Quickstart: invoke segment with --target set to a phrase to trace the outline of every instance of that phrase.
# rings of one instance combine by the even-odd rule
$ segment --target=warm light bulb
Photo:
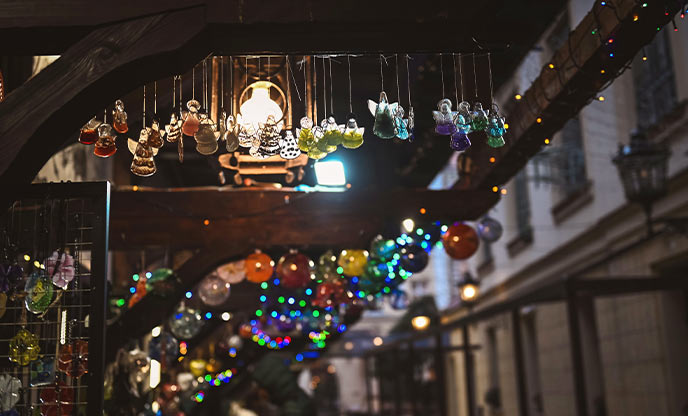
[[[151,332],[152,337],[156,337],[160,336],[161,332],[161,327],[159,326],[157,326],[153,328]]]
[[[471,301],[473,300],[477,297],[478,293],[478,287],[472,284],[466,284],[461,290],[461,299],[465,301]]]
[[[283,116],[282,110],[278,104],[270,98],[270,89],[271,83],[260,81],[251,85],[251,97],[240,106],[240,111],[243,123],[252,125],[257,129],[260,124],[264,124],[269,116],[272,115],[276,121],[280,121]],[[278,122],[278,127],[282,128],[282,122]]]
[[[427,316],[421,315],[413,318],[411,322],[414,329],[418,330],[422,330],[426,329],[429,326],[430,322],[430,318]]]
[[[376,337],[373,339],[373,343],[374,345],[379,347],[380,346],[383,344],[383,339],[380,337]]]
[[[406,219],[402,221],[402,225],[404,228],[408,233],[412,232],[415,226],[415,224],[413,220],[409,218]]]

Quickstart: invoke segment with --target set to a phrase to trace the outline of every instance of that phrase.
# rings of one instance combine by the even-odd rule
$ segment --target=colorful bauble
[[[204,304],[212,307],[221,305],[230,297],[230,284],[222,279],[217,274],[211,274],[211,275],[202,280],[198,288],[198,295]]]
[[[228,263],[217,268],[217,273],[220,278],[226,282],[231,284],[235,284],[240,282],[247,278],[246,277],[245,260],[240,260],[234,262]]]
[[[154,359],[168,366],[177,361],[179,350],[179,342],[173,335],[167,332],[162,332],[159,336],[153,337],[149,343],[149,354],[151,359]]]
[[[380,259],[370,258],[365,267],[362,280],[368,280],[376,282],[380,282],[385,280],[389,275],[392,270],[391,266],[385,261]]]
[[[49,277],[42,272],[34,271],[29,277],[25,285],[25,290],[27,293],[25,300],[26,309],[35,314],[39,314],[45,312],[51,304],[54,292],[53,285]]]
[[[83,340],[75,340],[73,341],[61,346],[58,355],[58,370],[63,373],[67,374],[68,376],[78,378],[88,372],[88,343]]]
[[[369,253],[365,250],[357,250],[344,250],[339,254],[338,263],[340,267],[342,267],[343,274],[350,276],[360,276],[364,273],[366,264],[367,265]]]
[[[371,243],[370,252],[370,256],[376,258],[387,261],[392,259],[397,250],[397,245],[394,240],[388,239],[390,240],[384,239],[380,234],[373,239]]]
[[[313,261],[303,254],[297,252],[293,252],[283,256],[279,261],[276,270],[277,276],[285,287],[292,289],[296,289],[304,287],[311,281],[311,276],[313,275],[314,265]]]
[[[246,323],[242,324],[239,328],[239,334],[242,338],[247,339],[251,337],[252,335],[252,328],[250,324]]]
[[[249,255],[245,260],[245,272],[247,280],[254,283],[260,283],[269,279],[273,275],[274,262],[268,255],[261,252],[256,252]]]
[[[330,249],[323,254],[319,257],[318,262],[316,268],[316,281],[319,283],[333,281],[340,279],[340,275],[337,271],[337,258]]]
[[[41,416],[67,416],[72,414],[74,399],[74,388],[61,381],[57,383],[57,385],[44,388],[40,394],[40,402],[41,400],[40,412]]]
[[[188,339],[192,338],[198,334],[203,326],[203,322],[201,314],[197,310],[185,307],[181,307],[172,316],[169,321],[169,326],[172,333],[177,337],[181,339]]]
[[[348,299],[344,285],[343,280],[337,280],[339,281],[325,282],[318,285],[315,291],[314,297],[312,301],[312,305],[317,307],[326,308],[348,302]]]
[[[37,359],[40,352],[39,340],[36,335],[23,328],[18,331],[16,335],[9,340],[9,360],[21,366],[26,366],[32,361]]]
[[[477,251],[479,244],[479,237],[475,230],[471,227],[462,223],[458,223],[449,227],[445,234],[443,236],[443,245],[446,252],[449,256],[455,259],[461,260],[469,258]]]
[[[483,241],[490,243],[497,241],[502,236],[503,232],[503,228],[500,222],[493,218],[489,216],[485,216],[478,222],[477,227],[478,234]]]
[[[7,374],[2,374],[0,377],[0,408],[3,412],[10,411],[20,399],[20,393],[22,386],[21,381],[17,378]]]
[[[189,362],[189,370],[195,377],[199,377],[205,374],[206,370],[206,367],[208,363],[206,360],[202,359],[194,359]]]
[[[403,269],[412,273],[418,273],[425,269],[429,261],[429,255],[421,246],[413,243],[403,246],[400,250],[400,262]]]

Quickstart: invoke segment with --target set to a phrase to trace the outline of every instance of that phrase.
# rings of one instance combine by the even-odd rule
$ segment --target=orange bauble
[[[452,258],[461,260],[469,258],[477,251],[479,244],[479,238],[476,231],[468,225],[459,223],[460,224],[451,225],[443,236],[443,245],[446,252]]]
[[[260,252],[256,252],[248,256],[245,261],[246,280],[256,283],[260,283],[266,281],[272,276],[273,272],[274,263],[268,255]]]

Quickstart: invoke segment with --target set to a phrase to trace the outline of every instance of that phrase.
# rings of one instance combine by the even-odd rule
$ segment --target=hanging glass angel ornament
[[[174,143],[181,139],[182,133],[182,121],[179,115],[179,108],[172,111],[170,118],[170,122],[165,126],[165,130],[167,134],[166,140],[169,142]]]
[[[342,145],[346,148],[351,149],[355,149],[359,147],[363,144],[364,139],[363,138],[365,128],[358,126],[355,115],[351,112],[347,117],[346,125],[342,125],[339,127],[343,129]]]
[[[452,103],[447,97],[438,102],[438,110],[433,111],[433,117],[436,123],[435,132],[441,135],[451,135],[455,133],[457,129],[454,123],[454,117],[456,113],[452,109]]]
[[[407,122],[408,138],[409,142],[413,141],[415,137],[414,133],[415,127],[415,117],[414,110],[412,106],[409,107],[409,112]]]
[[[255,158],[260,159],[264,159],[279,154],[280,150],[280,146],[279,143],[281,139],[280,133],[280,129],[273,115],[268,115],[266,122],[259,128],[259,140],[254,141],[254,146],[249,150],[249,154]]]
[[[301,151],[298,146],[296,139],[290,130],[286,130],[285,135],[280,141],[280,155],[283,159],[290,160],[295,159],[301,155]]]
[[[463,100],[459,105],[459,110],[454,117],[454,122],[458,130],[451,136],[450,145],[451,148],[456,151],[466,151],[471,145],[468,135],[472,130],[472,117],[470,111],[470,104]]]
[[[337,146],[342,143],[342,136],[343,132],[335,121],[335,117],[331,113],[327,118],[322,120],[321,125],[323,137],[318,140],[317,147],[321,152],[331,153],[337,150]]]
[[[304,152],[308,152],[310,148],[314,147],[316,143],[316,139],[313,132],[313,121],[308,117],[306,116],[300,119],[300,128],[296,128],[296,135],[298,138],[298,145],[300,150]]]
[[[225,122],[225,131],[222,137],[226,143],[226,148],[229,153],[236,151],[239,148],[240,144],[238,136],[238,125],[235,121],[234,116],[230,114],[231,115],[227,115]]]
[[[155,114],[152,120],[151,126],[148,130],[149,133],[148,138],[149,144],[152,148],[159,149],[163,146],[164,142],[163,137],[165,134],[165,130],[160,128],[160,119]]]
[[[212,119],[210,119],[206,110],[203,109],[199,111],[199,126],[194,137],[197,143],[196,150],[203,155],[209,155],[215,153],[218,149],[217,141],[220,135],[216,128],[216,126]]]
[[[96,156],[106,158],[111,156],[116,153],[117,149],[116,144],[116,134],[113,128],[110,124],[104,123],[97,127],[98,139],[95,144],[94,153]]]
[[[498,107],[496,103],[493,103],[490,113],[489,117],[488,124],[486,131],[488,138],[487,144],[493,148],[498,148],[504,146],[505,144],[503,137],[506,131],[504,122],[505,122],[504,118],[500,116]]]
[[[483,131],[487,128],[488,124],[488,119],[487,115],[483,109],[481,102],[476,102],[473,107],[473,111],[471,113],[471,127],[472,131]]]
[[[112,112],[113,116],[113,128],[119,133],[125,134],[128,130],[127,119],[127,114],[124,110],[124,103],[120,100],[116,100],[115,107]]]
[[[138,176],[147,177],[153,175],[156,171],[156,167],[154,159],[155,154],[157,154],[157,149],[151,147],[149,143],[149,132],[147,128],[141,130],[138,142],[128,138],[128,146],[129,150],[134,156],[130,168],[132,173]]]
[[[187,107],[188,111],[183,113],[182,133],[188,136],[194,136],[199,129],[200,121],[199,115],[198,113],[201,107],[200,102],[194,99],[187,101]]]
[[[408,124],[408,120],[404,119],[405,113],[403,107],[400,105],[398,105],[394,117],[396,132],[396,137],[402,140],[407,140],[409,137]]]
[[[394,115],[397,110],[398,103],[389,104],[386,93],[383,90],[380,94],[379,102],[377,103],[371,100],[368,100],[368,109],[375,118],[373,132],[375,135],[383,139],[390,139],[396,136],[396,127],[394,119]]]
[[[81,128],[79,137],[78,141],[83,144],[90,145],[95,143],[98,137],[97,131],[97,127],[102,123],[94,117],[90,120]]]
[[[244,122],[242,115],[238,113],[237,118],[237,135],[239,146],[246,148],[252,148],[255,140],[258,139],[258,132],[255,128],[252,123]]]

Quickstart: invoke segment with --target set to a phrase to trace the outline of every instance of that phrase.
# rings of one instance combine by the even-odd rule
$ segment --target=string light
[[[513,97],[517,100],[521,100],[522,99],[522,95],[521,94],[517,94]]]
[[[550,139],[549,138],[545,138],[544,141],[544,142],[547,146],[550,142]]]
[[[598,101],[602,102],[605,101],[605,97],[603,96],[599,96],[598,99]]]

